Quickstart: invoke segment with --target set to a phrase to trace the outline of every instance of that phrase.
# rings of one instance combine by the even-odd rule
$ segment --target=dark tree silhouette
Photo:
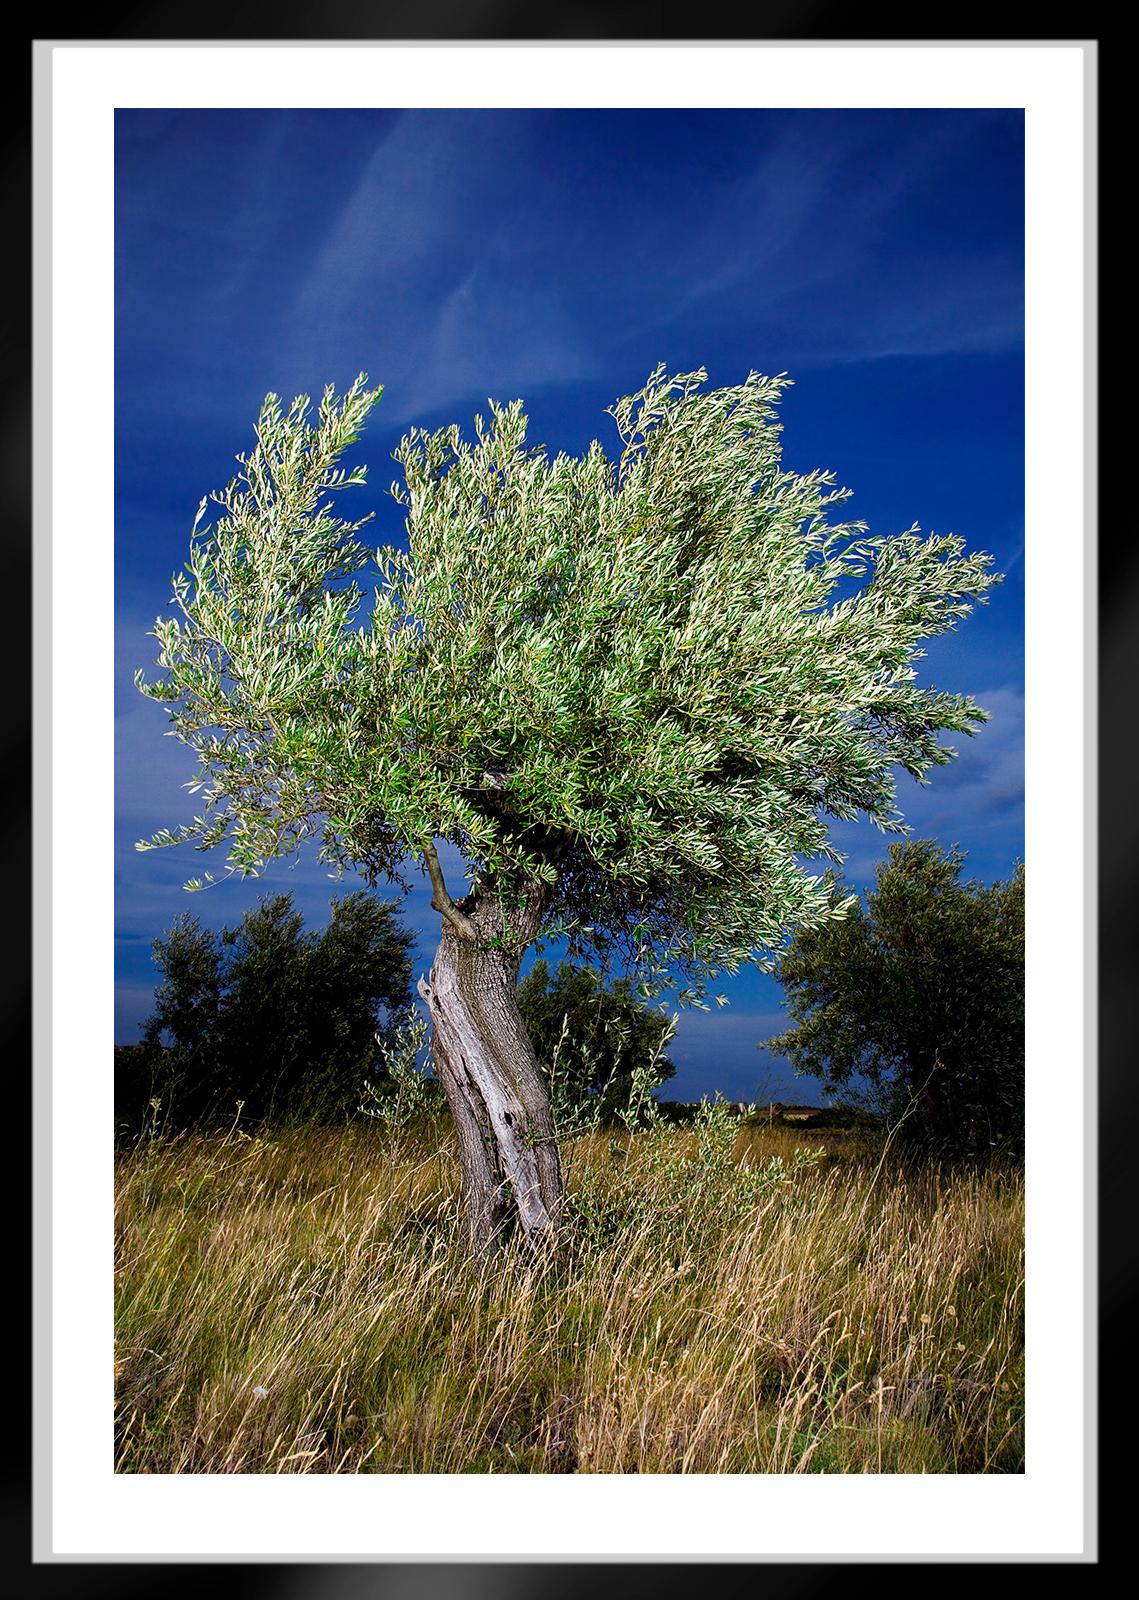
[[[153,1012],[144,1026],[144,1050],[119,1057],[124,1082],[117,1086],[117,1108],[130,1122],[138,1116],[127,1107],[146,1088],[146,1099],[159,1098],[166,1126],[185,1126],[233,1118],[238,1101],[245,1121],[349,1116],[359,1105],[363,1080],[381,1064],[382,1043],[396,1013],[410,1004],[410,936],[399,926],[396,905],[360,891],[331,901],[328,927],[307,933],[289,894],[267,897],[234,928],[215,933],[186,913],[153,948],[160,975]]]
[[[864,907],[856,901],[845,918],[798,932],[778,969],[796,1025],[764,1045],[785,1055],[797,1069],[822,1079],[830,1090],[840,1090],[859,1075],[868,1081],[903,1141],[948,1156],[986,1157],[996,1150],[1022,1152],[1024,1131],[1024,869],[1019,863],[1008,880],[989,885],[962,880],[964,853],[923,840],[893,845]]]

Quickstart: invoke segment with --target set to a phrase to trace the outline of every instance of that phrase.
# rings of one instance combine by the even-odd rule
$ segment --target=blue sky
[[[372,479],[352,504],[375,512],[374,540],[398,537],[402,512],[385,491],[395,471],[389,455],[409,425],[469,424],[488,399],[525,399],[533,439],[570,452],[615,435],[604,409],[663,361],[674,371],[706,366],[711,385],[739,383],[749,371],[788,372],[795,381],[783,402],[784,463],[799,472],[827,466],[855,493],[846,510],[883,534],[920,525],[992,552],[1006,580],[957,632],[930,644],[922,679],[978,698],[992,720],[925,788],[902,776],[898,800],[915,834],[962,847],[971,877],[1004,877],[1023,852],[1023,120],[1020,111],[140,111],[116,113],[116,1041],[134,1040],[153,1000],[152,940],[187,908],[208,925],[233,924],[264,893],[290,888],[310,924],[323,923],[335,885],[313,857],[188,897],[179,886],[211,863],[192,850],[135,852],[134,841],[190,815],[191,753],[165,737],[165,713],[134,690],[133,672],[154,662],[148,630],[166,605],[201,495],[227,482],[267,390],[286,397],[346,386],[360,369],[385,387],[358,451]],[[780,987],[752,972],[724,982],[725,1011],[683,1013],[671,1055],[679,1071],[668,1092],[688,1099],[718,1089],[733,1098],[817,1099],[817,1087],[756,1046],[785,1022]],[[889,842],[867,824],[835,827],[853,885],[870,883]],[[424,886],[405,907],[426,970],[437,924]]]

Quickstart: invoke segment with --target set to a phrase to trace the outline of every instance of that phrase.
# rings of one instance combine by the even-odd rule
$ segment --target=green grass
[[[364,1124],[152,1142],[117,1157],[116,1469],[124,1472],[1018,1472],[1023,1470],[1023,1182],[1013,1169],[976,1174],[901,1166],[858,1140],[788,1129],[747,1129],[725,1144],[682,1128],[634,1139],[589,1135],[566,1148],[567,1181],[580,1215],[575,1251],[555,1267],[508,1250],[481,1271],[464,1259],[457,1210],[458,1176],[446,1127],[428,1125],[399,1139]],[[794,1151],[810,1147],[826,1153],[796,1172]]]

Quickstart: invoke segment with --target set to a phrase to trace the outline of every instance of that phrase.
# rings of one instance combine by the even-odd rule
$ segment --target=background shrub
[[[239,1101],[242,1119],[254,1122],[341,1118],[357,1111],[364,1082],[383,1071],[385,1052],[393,1046],[398,1018],[410,1003],[410,935],[398,924],[396,904],[359,892],[330,901],[330,921],[323,930],[306,932],[289,894],[267,897],[233,929],[209,930],[185,913],[153,947],[161,978],[140,1048],[116,1050],[116,1127],[135,1135],[147,1125],[181,1129],[233,1121]]]

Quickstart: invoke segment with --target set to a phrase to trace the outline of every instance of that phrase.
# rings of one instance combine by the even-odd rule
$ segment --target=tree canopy
[[[797,932],[778,969],[796,1025],[764,1045],[787,1056],[796,1070],[815,1075],[836,1091],[865,1079],[881,1107],[900,1124],[902,1136],[946,1155],[988,1155],[994,1148],[1017,1152],[1024,1146],[1024,870],[1019,864],[1008,879],[990,884],[962,880],[964,854],[926,839],[892,845],[863,907],[858,900],[843,919]]]
[[[379,395],[362,374],[342,398],[328,388],[314,418],[305,396],[286,409],[270,394],[236,479],[213,499],[221,514],[212,526],[196,521],[188,569],[173,580],[178,615],[155,623],[162,677],[139,687],[169,708],[174,733],[196,752],[204,809],[189,825],[146,842],[227,846],[230,869],[247,874],[314,837],[326,862],[401,881],[408,857],[428,867],[443,914],[461,927],[465,901],[442,886],[435,843],[452,842],[467,862],[472,897],[542,886],[542,926],[567,932],[571,951],[657,962],[699,990],[710,975],[778,950],[789,930],[834,914],[832,895],[810,860],[833,859],[827,819],[868,815],[884,830],[899,830],[894,769],[920,778],[952,757],[938,734],[973,731],[986,717],[971,698],[918,685],[920,642],[953,627],[997,580],[988,554],[968,554],[957,535],[870,536],[862,523],[827,520],[847,496],[826,471],[797,474],[783,467],[777,407],[788,378],[750,374],[741,385],[706,391],[704,371],[670,377],[660,366],[641,390],[611,408],[620,448],[614,461],[596,440],[579,458],[530,445],[521,402],[491,406],[467,440],[457,426],[408,432],[396,452],[406,537],[372,552],[330,506],[336,493],[364,482],[364,468],[337,465]],[[371,566],[371,599],[357,579]]]

